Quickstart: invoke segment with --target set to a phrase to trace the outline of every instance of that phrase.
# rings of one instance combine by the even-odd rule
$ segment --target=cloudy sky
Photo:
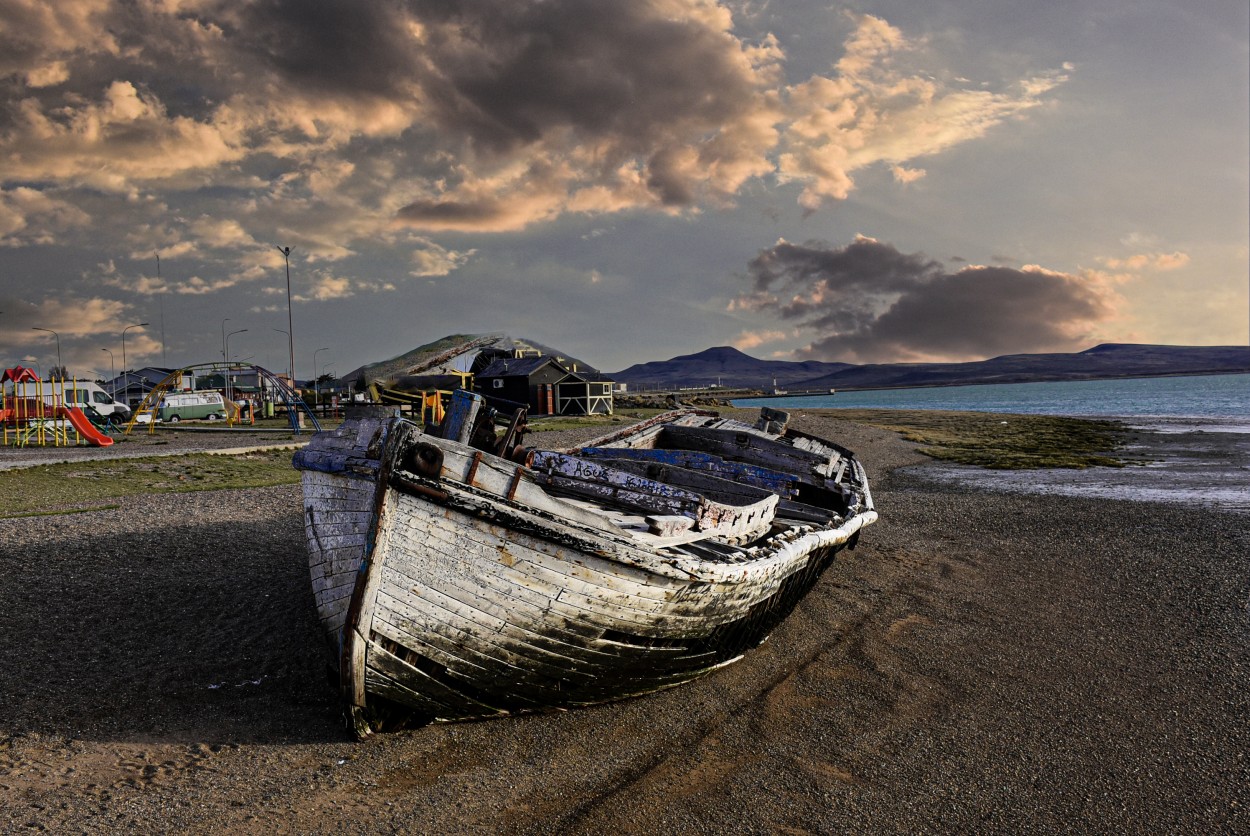
[[[1080,350],[1104,341],[1191,344],[1247,343],[1250,164],[1248,17],[1246,0],[852,0],[462,0],[0,0],[0,361],[51,367],[60,356],[76,375],[105,374],[126,365],[181,365],[219,360],[228,334],[230,355],[282,372],[287,365],[288,297],[281,246],[290,247],[291,309],[298,376],[385,359],[449,333],[500,331],[557,346],[608,371],[729,343],[759,357],[857,362],[978,359],[1005,353]]]

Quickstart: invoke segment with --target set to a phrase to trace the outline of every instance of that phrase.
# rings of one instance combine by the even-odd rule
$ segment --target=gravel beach
[[[808,409],[794,425],[842,441],[866,462],[881,518],[762,647],[701,681],[639,699],[563,713],[430,727],[352,742],[325,674],[306,570],[299,486],[124,498],[116,510],[0,521],[0,832],[113,833],[893,833],[950,832],[1250,833],[1250,515],[1167,503],[993,491],[924,475],[934,465],[896,436]],[[177,433],[163,452],[284,442]],[[576,434],[541,434],[533,444],[572,444]]]

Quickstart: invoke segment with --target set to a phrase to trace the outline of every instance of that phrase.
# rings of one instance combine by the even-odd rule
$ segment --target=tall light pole
[[[59,341],[59,334],[51,329],[36,327],[32,327],[32,330],[38,330],[53,333],[56,338],[58,361],[57,365],[61,368],[64,377],[65,371],[61,361],[61,353]]]
[[[127,366],[125,347],[125,342],[126,332],[132,328],[147,326],[150,323],[144,322],[142,323],[129,325],[124,328],[121,334],[122,349],[123,357],[123,374],[127,375],[126,389],[128,394],[129,384],[129,376]],[[127,406],[129,405],[127,400]]]
[[[160,260],[158,251],[154,251],[158,276],[158,283],[161,287],[158,296],[160,319],[161,336],[162,352],[162,365],[167,368],[166,344],[163,309],[163,298],[164,292],[163,281],[161,278]]]
[[[110,395],[115,401],[116,379],[114,357],[113,353],[108,348],[101,348],[100,350],[109,353],[110,357],[111,385]]]
[[[228,346],[229,338],[235,334],[248,331],[248,329],[241,329],[233,331],[226,335],[225,340],[226,366],[224,374],[224,386],[226,394],[226,398],[229,399],[229,365],[230,367]]]
[[[225,323],[231,320],[228,318],[224,318],[221,323],[222,343],[222,350],[223,362],[228,360],[226,353],[227,349],[226,344]]]
[[[283,329],[272,328],[272,330],[281,333],[288,335],[288,339],[290,336],[290,332]],[[292,371],[289,367],[287,371],[288,373],[288,377],[291,377]]]
[[[314,351],[314,381],[316,401],[320,403],[319,392],[319,376],[317,372],[317,355],[320,351],[329,350],[327,346],[322,348],[319,348]]]
[[[291,302],[289,259],[291,247],[274,246],[284,255],[288,309],[288,332],[290,376],[292,389],[295,390],[295,373],[293,339],[293,322]]]

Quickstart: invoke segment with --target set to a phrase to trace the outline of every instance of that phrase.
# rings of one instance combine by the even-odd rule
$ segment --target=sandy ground
[[[1250,823],[1250,515],[1145,502],[991,492],[925,477],[921,458],[895,436],[808,413],[801,427],[842,439],[867,461],[881,518],[766,643],[739,663],[698,682],[645,698],[572,712],[432,727],[352,743],[340,721],[335,693],[325,680],[308,587],[297,487],[135,498],[118,511],[0,521],[0,832],[587,833],[1248,832]]]

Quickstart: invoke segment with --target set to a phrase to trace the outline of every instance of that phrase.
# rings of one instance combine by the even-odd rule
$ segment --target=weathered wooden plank
[[[411,709],[415,712],[432,718],[449,715],[461,718],[475,716],[478,714],[453,714],[449,706],[435,701],[378,671],[367,657],[365,675],[365,686],[367,694],[377,695]]]
[[[349,583],[333,589],[314,592],[314,601],[319,614],[323,618],[341,610],[345,612],[350,601],[354,585]]]
[[[510,703],[533,706],[548,705],[561,694],[559,681],[548,680],[517,664],[523,660],[516,658],[511,662],[484,652],[476,641],[467,641],[464,635],[448,635],[435,631],[437,624],[399,612],[379,601],[374,623],[378,633],[389,632],[388,638],[444,666],[452,673],[466,677],[482,694],[500,694],[500,684]]]
[[[461,716],[478,716],[503,713],[501,709],[479,701],[459,690],[452,684],[438,680],[387,650],[375,641],[369,641],[367,662],[371,668],[436,705],[441,717],[448,713]]]
[[[442,601],[444,597],[484,614],[501,638],[515,645],[512,649],[522,654],[525,647],[533,646],[543,653],[563,658],[565,663],[584,665],[588,671],[599,672],[620,662],[619,653],[593,649],[590,645],[599,638],[599,631],[588,633],[572,633],[562,629],[561,620],[551,618],[550,607],[543,607],[510,595],[503,595],[472,585],[463,578],[440,578],[436,584],[419,584],[401,573],[395,572],[386,579],[393,585],[405,588],[410,595],[432,596],[435,601]],[[393,572],[388,566],[383,572]]]
[[[363,553],[363,548],[336,550],[324,555],[316,555],[322,562],[310,565],[309,570],[310,577],[327,577],[355,573],[359,568]]]
[[[450,510],[439,516],[423,513],[418,505],[405,518],[403,540],[408,542],[431,538],[443,545],[437,551],[452,555],[470,544],[488,559],[486,565],[500,564],[506,566],[524,551],[536,552],[554,560],[576,560],[590,571],[597,573],[594,582],[607,590],[664,600],[675,590],[684,588],[687,582],[607,560],[572,548],[563,543],[537,537],[469,515]]]
[[[715,417],[716,413],[684,408],[660,414],[622,429],[617,430],[587,442],[583,447],[601,447],[606,446],[638,448],[653,447],[657,437],[665,425],[674,423],[685,424],[699,424]]]
[[[576,523],[596,531],[611,531],[611,527],[599,512],[573,506],[561,499],[548,494],[534,482],[532,473],[513,462],[484,452],[463,447],[442,439],[426,436],[421,439],[440,448],[444,455],[442,478],[460,483],[474,490],[491,494],[504,500],[512,490],[512,503],[551,514],[572,523]],[[515,482],[519,469],[521,481]]]
[[[327,614],[324,618],[319,617],[319,621],[325,634],[332,646],[337,646],[339,635],[344,623],[346,614],[346,607],[340,612]],[[345,600],[350,602],[350,598]]]
[[[632,493],[643,494],[670,500],[684,500],[688,503],[697,504],[702,497],[696,492],[683,490],[652,479],[648,479],[629,472],[558,452],[536,451],[530,455],[530,465],[540,480],[542,475],[549,477],[557,475],[573,480],[618,488]]]
[[[374,633],[422,656],[471,682],[480,681],[489,675],[489,671],[482,666],[453,653],[449,653],[425,640],[423,634],[413,631],[411,622],[404,619],[401,615],[386,608],[379,608],[374,611],[370,629]]]
[[[303,480],[305,507],[313,507],[320,511],[332,512],[336,509],[350,510],[359,507],[367,513],[373,482],[362,482],[346,479],[339,476],[326,477],[320,474],[306,474]]]
[[[760,487],[723,478],[709,472],[691,469],[679,464],[655,460],[640,460],[625,458],[600,457],[597,461],[602,461],[608,466],[621,471],[632,473],[679,488],[686,489],[718,502],[737,505],[749,505],[773,495],[773,491]]]
[[[591,677],[578,681],[563,680],[556,691],[544,697],[546,705],[570,704],[590,700],[599,701],[632,693],[644,693],[684,681],[707,670],[717,659],[717,653],[708,650],[692,652],[683,648],[657,648],[618,642],[600,642],[605,646],[611,645],[632,655],[601,677]],[[493,687],[505,691],[511,700],[523,693],[540,694],[549,686],[544,677],[531,675],[509,680],[505,667],[503,677],[492,680]],[[534,660],[518,656],[517,665],[534,664]]]
[[[440,429],[443,438],[467,445],[469,441],[478,413],[484,402],[481,396],[460,388],[453,393]]]
[[[691,531],[695,520],[684,516],[664,515],[645,516],[645,521],[652,533],[662,537],[671,537]]]
[[[598,625],[602,630],[623,622],[633,624],[640,630],[655,629],[656,613],[664,605],[664,601],[610,592],[543,568],[539,563],[517,556],[511,566],[484,561],[468,564],[455,558],[439,566],[441,556],[404,554],[397,552],[390,555],[387,565],[412,579],[414,583],[431,583],[442,577],[454,576],[477,577],[499,577],[512,586],[539,593],[546,607],[570,621]],[[698,620],[675,617],[670,621]],[[471,551],[466,549],[461,555],[471,556]]]
[[[371,517],[371,507],[359,507],[355,499],[316,501],[316,497],[306,504],[305,526],[309,526],[308,509],[315,508],[315,516],[310,525],[331,531],[338,530],[358,531],[368,527]]]
[[[531,455],[536,480],[551,488],[643,510],[652,514],[693,516],[700,529],[723,536],[742,536],[752,531],[766,528],[777,499],[772,492],[673,468],[660,467],[662,474],[647,472],[652,465],[625,459],[589,461],[560,453],[539,452]]]
[[[791,474],[742,462],[733,462],[709,453],[687,450],[651,449],[629,449],[609,447],[583,448],[577,455],[588,458],[614,460],[630,460],[666,464],[697,471],[703,471],[715,476],[784,495],[794,493],[796,478]]]
[[[540,549],[551,546],[551,541],[530,535],[530,531],[551,532],[552,539],[560,540],[560,544],[582,552],[591,560],[602,559],[626,567],[631,567],[681,582],[693,580],[731,584],[756,584],[784,577],[805,564],[803,548],[790,541],[773,537],[759,553],[759,559],[745,564],[727,564],[681,554],[680,549],[660,553],[640,551],[612,542],[580,539],[574,532],[566,532],[555,522],[487,504],[481,512],[493,514],[491,525],[502,521],[499,531],[505,532],[513,541],[525,541],[526,537]]]
[[[550,597],[522,587],[513,586],[494,578],[488,578],[488,582],[478,585],[468,578],[456,578],[445,581],[441,588],[451,596],[468,595],[493,603],[501,617],[508,617],[514,625],[525,631],[543,635],[544,641],[555,642],[549,649],[571,655],[575,652],[567,648],[575,648],[578,653],[587,651],[593,659],[600,660],[601,654],[620,655],[612,646],[600,647],[599,643],[606,630],[604,626],[594,626],[587,623],[573,623],[552,613]]]
[[[816,473],[828,476],[831,458],[809,451],[798,449],[788,444],[748,430],[667,426],[661,433],[658,446],[668,449],[689,449],[711,453],[728,459],[746,462],[771,469],[799,473]]]
[[[332,555],[338,555],[350,551],[354,551],[358,554],[362,553],[366,540],[366,536],[363,532],[357,533],[325,534],[314,535],[310,532],[307,538],[311,546],[324,556],[321,560],[332,559]]]
[[[414,589],[395,582],[385,584],[380,594],[388,596],[387,604],[398,611],[405,609],[414,614],[423,613],[440,621],[451,631],[462,632],[466,643],[472,642],[474,649],[483,654],[527,670],[536,676],[558,681],[571,682],[592,678],[602,673],[602,665],[588,657],[578,657],[551,651],[536,641],[542,635],[526,630],[512,630],[509,621],[452,597],[433,587]]]
[[[319,602],[339,597],[338,592],[346,586],[348,595],[356,579],[358,573],[341,573],[341,574],[318,577],[314,577],[311,582],[314,595]]]
[[[392,555],[393,563],[417,582],[429,582],[430,577],[462,576],[476,579],[480,583],[489,578],[498,578],[506,584],[539,591],[548,601],[565,593],[560,599],[563,606],[575,607],[567,616],[580,620],[590,617],[597,623],[603,620],[604,601],[612,601],[618,608],[636,610],[649,623],[654,617],[645,614],[671,608],[670,603],[689,593],[688,586],[665,586],[658,589],[646,583],[646,577],[636,579],[616,577],[598,572],[593,567],[593,560],[575,555],[547,555],[525,548],[527,544],[501,541],[483,542],[477,537],[463,536],[459,539],[459,550],[447,553],[452,557],[423,555]],[[435,545],[436,534],[431,534],[425,542]],[[579,598],[570,596],[573,591],[580,592]]]

